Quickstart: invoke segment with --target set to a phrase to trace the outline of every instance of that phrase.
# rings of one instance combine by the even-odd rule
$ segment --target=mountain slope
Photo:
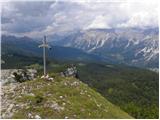
[[[38,63],[36,64],[42,64],[43,62],[41,57],[31,56],[33,55],[29,56],[20,54],[9,52],[7,53],[1,55],[3,56],[1,56],[3,63],[2,61],[1,68],[4,69],[11,69],[12,67],[12,69],[16,68],[14,69],[23,68],[24,66],[28,66],[30,65]]]
[[[20,56],[37,57],[41,57],[42,55],[42,49],[38,48],[38,45],[42,43],[37,42],[34,40],[30,38],[26,37],[20,37],[20,38],[12,36],[4,36],[3,34],[2,39],[2,60],[6,62],[9,60],[11,61],[12,59],[12,57]],[[87,61],[99,61],[103,62],[107,60],[106,59],[102,57],[100,57],[96,55],[86,53],[81,50],[76,49],[74,48],[64,47],[56,46],[52,46],[52,49],[47,51],[47,56],[52,59],[62,60],[70,60]],[[7,63],[5,64],[9,64],[11,63]]]
[[[158,37],[159,33],[158,32],[158,28],[152,29],[143,29],[131,28],[128,28],[124,29],[94,29],[78,31],[77,33],[69,35],[63,39],[59,41],[56,41],[56,44],[63,46],[65,46],[77,48],[86,51],[90,53],[93,53],[97,55],[109,58],[115,61],[116,59],[117,63],[124,63],[130,65],[141,67],[158,68],[158,58],[159,52],[158,41]]]
[[[71,61],[65,61],[57,60],[59,61],[52,60],[48,62],[47,63],[47,70],[53,72],[59,73],[67,69],[70,64],[75,64],[78,68],[78,74],[80,78],[80,80],[87,84],[116,105],[120,106],[121,108],[122,109],[136,118],[158,118],[158,94],[159,96],[158,89],[158,74],[154,72],[147,70],[140,69],[132,67],[109,64],[102,64],[78,62],[73,60]],[[20,56],[16,56],[16,60],[15,61],[13,55],[10,59],[12,63],[12,67],[7,64],[6,64],[8,68],[18,68],[16,64],[21,64],[20,68],[25,68],[26,65],[31,65],[30,68],[39,69],[41,69],[40,65],[42,65],[42,63],[37,64],[40,59],[40,58],[36,57],[34,58],[25,56],[22,60]],[[26,62],[32,62],[30,63],[25,64],[27,63]],[[35,64],[33,65],[30,64]]]
[[[80,80],[89,85],[89,86],[97,91],[106,98],[111,101],[116,105],[120,106],[120,108],[127,112],[134,117],[139,119],[144,118],[150,119],[153,118],[158,118],[159,114],[159,77],[158,73],[157,73],[147,70],[131,67],[115,65],[108,64],[104,65],[100,64],[85,64],[81,65],[81,63],[78,67],[79,74]]]
[[[90,88],[85,84],[74,78],[64,78],[52,73],[53,74],[50,75],[54,77],[54,81],[47,81],[40,79],[34,80],[19,84],[13,87],[14,86],[3,86],[2,89],[3,92],[2,97],[2,118],[19,118],[23,119],[32,118],[83,118],[133,118],[124,112],[122,110],[111,103],[103,97],[101,95]],[[9,107],[6,106],[9,105]]]

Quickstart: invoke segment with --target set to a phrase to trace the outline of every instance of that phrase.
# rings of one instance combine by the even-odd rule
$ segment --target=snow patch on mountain
[[[155,62],[157,63],[158,59],[159,52],[158,39],[158,34],[157,29],[151,29],[147,30],[145,29],[131,28],[127,28],[125,29],[94,29],[82,31],[81,30],[78,34],[69,36],[67,39],[63,39],[60,45],[64,46],[68,45],[66,46],[77,48],[85,51],[86,52],[92,53],[109,57],[113,58],[111,59],[123,60],[122,62],[129,64],[133,64],[138,66],[142,64],[147,64],[151,61],[152,63]],[[120,58],[120,57],[116,57],[117,55],[121,56],[122,59],[117,59]],[[63,40],[65,41],[63,44]]]

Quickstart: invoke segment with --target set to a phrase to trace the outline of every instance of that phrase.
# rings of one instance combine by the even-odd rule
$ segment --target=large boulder
[[[19,82],[23,82],[27,80],[32,80],[36,78],[37,74],[37,70],[31,69],[7,69],[5,70],[1,70],[1,79],[2,85],[6,84]]]
[[[76,66],[72,65],[70,66],[72,67],[68,67],[65,71],[60,73],[61,76],[64,77],[74,77],[78,78],[78,72]]]

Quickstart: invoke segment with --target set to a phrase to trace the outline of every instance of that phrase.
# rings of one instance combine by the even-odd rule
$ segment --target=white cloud
[[[150,17],[150,14],[146,12],[138,12],[140,13],[136,13],[132,15],[132,16],[126,23],[118,24],[117,27],[144,27],[153,26],[153,27],[157,26],[158,22],[158,19],[153,18],[155,17]]]
[[[96,17],[89,26],[88,26],[84,29],[98,28],[110,28],[108,24],[107,25],[107,20],[105,16],[99,15],[100,16],[96,16]]]
[[[50,2],[25,2],[6,2],[2,9],[2,31],[5,31],[5,33],[9,33],[32,36],[36,37],[42,34],[53,34],[56,32],[64,32],[78,29],[101,28],[105,28],[128,27],[146,27],[144,26],[157,27],[158,25],[158,0],[146,0],[148,1],[140,0],[114,0],[114,2],[110,0],[57,0]]]

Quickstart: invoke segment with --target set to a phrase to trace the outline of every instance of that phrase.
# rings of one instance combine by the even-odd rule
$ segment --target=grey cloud
[[[9,18],[3,17],[2,16],[1,21],[2,24],[13,23],[13,20]]]
[[[17,11],[18,12],[26,16],[42,16],[47,14],[50,8],[50,5],[54,3],[55,2],[48,2],[40,1],[42,2],[38,1],[40,2],[34,1],[30,2],[15,2],[11,3],[12,5],[16,7]]]
[[[99,2],[87,2],[84,0],[84,2],[74,2],[68,1],[62,0],[64,1],[42,2],[36,2],[38,1],[32,2],[10,2],[8,6],[7,5],[2,8],[2,31],[7,31],[8,33],[12,33],[30,35],[39,35],[44,33],[53,34],[56,32],[60,32],[69,31],[77,29],[88,29],[94,27],[109,27],[113,28],[120,27],[133,27],[135,21],[137,27],[142,27],[146,25],[154,27],[158,25],[158,17],[156,14],[158,8],[156,4],[151,4],[132,2],[133,3],[127,2],[103,2],[105,1]],[[144,20],[144,25],[143,23]]]
[[[10,3],[13,9],[14,7],[15,11],[8,11],[4,9],[2,12],[2,30],[5,29],[8,31],[12,32],[16,32],[20,33],[27,32],[34,30],[40,30],[45,29],[47,25],[51,24],[52,21],[50,20],[51,14],[48,14],[48,12],[50,8],[50,5],[54,2],[12,2],[14,3]],[[12,19],[12,22],[4,25],[4,23],[11,21]]]

